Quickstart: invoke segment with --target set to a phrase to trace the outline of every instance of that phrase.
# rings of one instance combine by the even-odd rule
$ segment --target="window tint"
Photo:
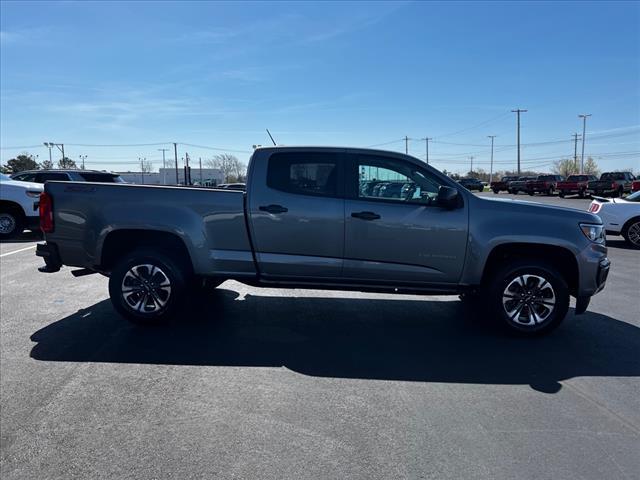
[[[267,185],[271,188],[288,192],[300,194],[334,196],[338,195],[338,165],[335,154],[319,152],[287,152],[274,154],[269,158],[267,174]]]
[[[34,182],[35,180],[36,175],[33,173],[29,173],[27,174],[20,174],[13,177],[14,180],[30,182]]]
[[[118,182],[117,176],[109,174],[96,173],[88,172],[84,172],[79,174],[85,181],[90,182],[96,182],[111,183]]]
[[[36,174],[36,182],[40,183],[44,183],[49,180],[58,181],[68,181],[69,179],[68,175],[65,173],[45,172],[47,173],[40,173]]]
[[[357,197],[361,199],[374,200],[384,200],[427,204],[435,203],[440,185],[438,181],[427,172],[408,162],[385,157],[367,156],[360,156],[357,161],[358,179]]]

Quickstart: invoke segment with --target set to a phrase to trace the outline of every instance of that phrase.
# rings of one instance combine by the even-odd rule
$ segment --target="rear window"
[[[569,176],[567,180],[569,181],[578,182],[586,181],[590,180],[590,177],[586,175],[571,175],[573,176]]]
[[[36,174],[35,181],[39,183],[44,183],[47,181],[69,181],[69,176],[65,173],[49,172],[44,173],[40,173]]]
[[[623,173],[606,173],[602,175],[601,179],[604,180],[624,180],[625,178],[625,174]]]
[[[330,196],[337,196],[338,190],[338,165],[335,159],[335,155],[321,152],[287,152],[274,154],[269,158],[267,174],[267,185],[271,188],[292,193],[300,194]]]
[[[79,174],[85,181],[90,182],[115,183],[122,181],[118,175],[88,172],[84,172]]]

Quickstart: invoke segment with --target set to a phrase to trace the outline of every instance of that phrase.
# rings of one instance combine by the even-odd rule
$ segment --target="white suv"
[[[0,173],[0,239],[7,239],[12,238],[22,233],[24,229],[37,230],[39,226],[39,216],[38,207],[40,194],[43,190],[42,184],[13,180],[9,177]]]

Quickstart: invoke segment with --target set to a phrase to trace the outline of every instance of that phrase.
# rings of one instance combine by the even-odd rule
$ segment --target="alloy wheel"
[[[640,247],[640,221],[636,221],[636,222],[630,225],[627,231],[627,235],[630,242],[634,245]]]
[[[503,291],[502,300],[503,308],[510,321],[522,326],[532,327],[546,322],[551,316],[554,311],[556,303],[556,296],[552,286],[543,276],[526,274],[518,276],[511,281]]]
[[[7,235],[11,234],[15,230],[16,226],[16,221],[15,217],[8,213],[4,212],[0,214],[0,234]]]
[[[164,271],[160,268],[151,264],[143,264],[131,267],[124,276],[121,286],[122,296],[125,304],[134,311],[145,314],[153,314],[162,310],[166,307],[171,295],[171,281]]]

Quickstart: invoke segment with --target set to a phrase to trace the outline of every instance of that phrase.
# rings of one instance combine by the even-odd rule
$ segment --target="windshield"
[[[626,197],[625,200],[633,202],[640,202],[640,190]]]
[[[602,175],[601,180],[621,180],[625,179],[624,173],[606,173]]]

